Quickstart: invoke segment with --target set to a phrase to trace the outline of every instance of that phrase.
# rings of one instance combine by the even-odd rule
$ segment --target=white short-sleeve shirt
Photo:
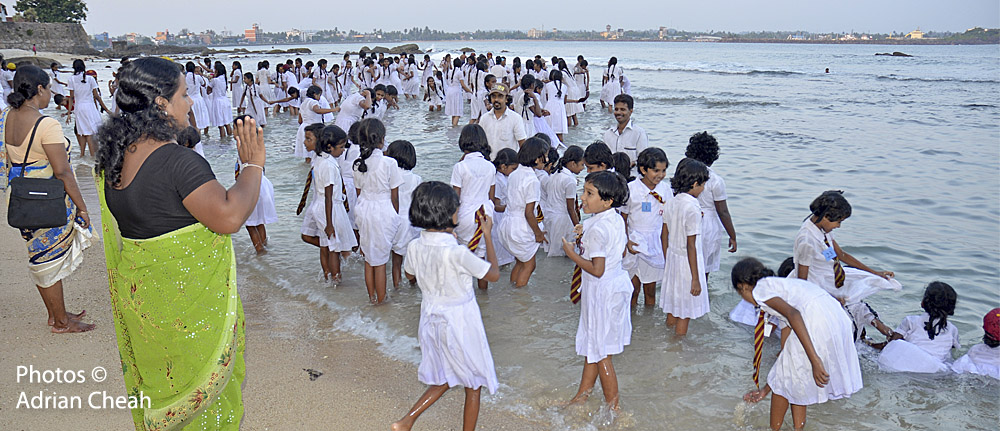
[[[504,148],[509,148],[517,152],[520,148],[519,142],[527,138],[523,120],[509,109],[505,109],[499,119],[492,111],[484,113],[480,119],[480,124],[486,133],[491,150],[491,157]]]
[[[829,247],[824,242],[824,237],[832,247],[835,239],[833,232],[825,233],[808,218],[801,225],[794,242],[793,257],[796,273],[799,266],[809,266],[809,271],[807,279],[821,287],[831,294],[836,296],[837,289],[835,286],[833,264],[833,259],[827,259],[822,252]]]
[[[715,202],[727,200],[726,188],[725,183],[722,177],[709,167],[709,178],[706,182],[703,192],[698,197],[699,204],[704,211],[716,212]]]
[[[621,212],[628,215],[628,225],[630,230],[641,232],[660,231],[664,222],[664,208],[666,204],[673,196],[670,188],[662,181],[651,190],[640,178],[629,183],[629,202],[621,208]],[[663,200],[663,204],[653,196],[653,191]]]
[[[463,205],[467,203],[474,203],[478,205],[489,200],[489,189],[495,185],[496,171],[495,166],[484,158],[481,152],[472,152],[465,155],[463,159],[453,167],[451,182],[452,186],[461,188],[461,200]]]
[[[921,315],[914,315],[905,317],[895,331],[903,335],[905,340],[911,342],[932,355],[942,361],[949,361],[952,359],[951,354],[951,349],[960,347],[958,328],[950,322],[931,340],[925,328],[925,323],[929,321],[930,317],[926,312]]]
[[[567,199],[577,199],[577,176],[564,167],[562,170],[550,176],[543,186],[545,198],[544,209],[564,213],[568,211],[566,204]]]
[[[507,213],[514,215],[523,214],[525,207],[530,203],[535,202],[539,202],[541,193],[541,184],[535,174],[533,169],[526,166],[520,165],[508,176],[508,206]]]
[[[416,277],[422,294],[422,301],[430,303],[455,301],[474,297],[473,287],[473,278],[481,279],[490,271],[491,264],[478,257],[464,245],[459,245],[454,235],[447,232],[433,232],[424,230],[420,233],[420,237],[410,242],[408,246],[403,267],[405,272]]]
[[[638,154],[649,147],[648,137],[644,129],[635,124],[631,118],[622,133],[619,133],[617,125],[610,128],[603,134],[603,139],[610,149],[612,153],[625,152],[629,157],[632,163],[636,163]]]
[[[400,187],[403,183],[402,175],[395,160],[384,155],[380,149],[375,149],[365,161],[367,168],[367,172],[359,172],[357,166],[354,167],[354,175],[355,187],[361,190],[359,197],[371,200],[391,199],[391,190]]]

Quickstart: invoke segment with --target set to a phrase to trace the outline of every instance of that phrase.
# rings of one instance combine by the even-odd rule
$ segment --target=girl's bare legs
[[[517,278],[514,281],[516,287],[522,287],[526,286],[536,266],[535,258],[533,257],[528,261],[523,263],[518,260],[515,266],[518,264],[522,265],[520,272],[517,274]],[[513,278],[513,271],[512,276]]]
[[[438,385],[436,386],[430,386],[418,400],[407,414],[401,419],[390,426],[393,431],[403,431],[410,430],[417,418],[442,396],[448,389],[448,385]],[[478,399],[476,405],[478,415]]]
[[[394,288],[398,288],[402,278],[401,269],[403,261],[403,256],[393,252],[391,253],[392,261],[392,280]]]
[[[770,415],[770,425],[771,429],[776,431],[780,429],[783,423],[784,417],[789,406],[788,400],[782,396],[779,395],[772,392],[771,398]]]
[[[619,406],[619,400],[618,383],[611,356],[609,356],[596,363],[589,363],[585,364],[578,392],[570,402],[570,404],[582,403],[586,401],[591,393],[598,377],[600,378],[605,401],[613,410],[618,410]]]
[[[85,157],[86,151],[87,140],[87,136],[76,134],[80,148],[81,152],[79,157]]]
[[[573,404],[584,403],[589,397],[597,380],[598,370],[598,363],[585,363],[582,374],[579,388],[577,394],[570,400],[569,404]]]
[[[262,238],[259,233],[258,226],[246,226],[246,230],[247,230],[257,255],[261,255],[266,254],[266,250],[264,248]]]
[[[94,329],[96,325],[84,323],[78,320],[86,313],[74,314],[66,312],[64,300],[62,281],[59,281],[49,287],[45,288],[36,285],[46,307],[51,328],[51,332],[56,333],[72,333],[89,331]]]
[[[301,235],[301,239],[305,242],[309,244],[313,245],[317,247],[320,247],[319,240],[319,238],[315,236],[311,236]]]
[[[677,323],[678,321],[679,320],[670,313],[667,313],[666,322],[666,326],[669,327],[674,327]]]
[[[688,330],[690,319],[688,318],[677,318],[675,329],[675,335],[680,336],[685,336]]]
[[[330,275],[330,279],[335,283],[339,283],[341,279],[341,266],[340,253],[332,251],[325,247],[320,248],[326,251],[327,255],[326,260],[327,263],[326,270]]]
[[[324,276],[324,280],[329,281],[331,274],[331,269],[329,265],[329,259],[330,252],[327,247],[320,246],[319,250],[320,252],[320,261]]]
[[[465,402],[463,416],[463,431],[471,431],[475,430],[478,419],[478,415],[480,407],[480,398],[481,388],[473,389],[465,388]]]
[[[374,269],[367,261],[365,262],[364,277],[367,291],[369,298],[370,303],[375,304],[377,303],[377,299],[375,291],[375,279],[374,281],[375,273]]]
[[[452,121],[452,127],[456,127],[458,124],[460,117],[456,116],[453,116],[451,117]]]
[[[381,304],[386,300],[386,271],[385,264],[373,267],[372,267],[374,274],[374,286],[377,299],[376,305]]]
[[[561,133],[556,133],[557,138],[561,141],[563,141],[563,134]]]
[[[514,259],[516,260],[512,268],[510,276],[510,282],[515,284],[521,271],[525,264],[519,260]]]
[[[643,284],[644,298],[644,306],[649,307],[653,307],[655,304],[655,282]]]
[[[266,233],[266,229],[265,225],[257,225],[258,231],[262,240],[262,244],[265,246],[269,245],[268,244],[268,237]]]
[[[633,309],[637,306],[637,302],[641,287],[642,287],[638,276],[633,276],[631,282],[633,287],[633,291],[630,304]]]
[[[802,405],[796,405],[792,404],[791,407],[793,422],[795,430],[803,430],[806,422],[806,406]]]
[[[92,136],[86,136],[85,139],[87,143],[87,145],[90,151],[91,156],[96,157],[97,151],[97,143],[95,138],[94,140]]]

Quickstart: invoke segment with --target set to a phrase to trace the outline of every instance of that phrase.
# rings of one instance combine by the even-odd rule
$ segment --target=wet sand
[[[426,387],[416,380],[416,365],[391,359],[379,352],[374,342],[351,335],[322,328],[331,328],[336,315],[292,298],[280,289],[240,277],[239,281],[247,322],[246,379],[243,386],[245,411],[242,430],[330,429],[335,430],[385,430],[407,411]],[[27,273],[25,245],[15,229],[6,226],[0,227],[0,272],[4,278],[4,299],[0,306],[0,430],[63,429],[132,429],[129,410],[90,409],[88,399],[91,393],[105,391],[113,397],[125,394],[113,327],[102,246],[98,244],[86,250],[84,264],[63,282],[69,311],[87,310],[85,321],[97,324],[97,330],[83,334],[59,335],[49,333],[44,306]],[[435,430],[461,429],[461,412],[465,392],[458,388],[449,392],[420,418],[414,429]],[[501,430],[539,430],[539,424],[505,411],[498,411],[483,403],[478,429]],[[79,370],[86,379],[86,383],[29,383],[26,376],[17,381],[18,366],[33,366],[35,370]],[[82,408],[34,410],[16,407],[23,391],[29,399],[41,392],[46,396],[77,396],[82,398]],[[93,381],[91,371],[99,366],[107,369],[107,379],[101,383]],[[324,373],[313,381],[304,369],[312,369]],[[6,205],[0,211],[0,220],[6,220]],[[88,206],[96,210],[96,202]]]

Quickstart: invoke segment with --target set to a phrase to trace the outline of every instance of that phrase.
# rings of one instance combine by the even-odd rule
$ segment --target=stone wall
[[[81,24],[12,22],[0,22],[0,49],[21,49],[30,50],[34,43],[39,51],[45,51],[86,55],[94,55],[98,52],[90,47],[89,38]]]

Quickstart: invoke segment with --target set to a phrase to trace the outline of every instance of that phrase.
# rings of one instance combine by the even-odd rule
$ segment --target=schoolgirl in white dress
[[[706,132],[700,132],[692,136],[689,140],[685,155],[701,162],[708,166],[710,175],[703,192],[699,195],[698,200],[704,215],[700,240],[705,254],[705,271],[709,273],[717,271],[720,265],[721,257],[721,249],[719,244],[723,231],[729,234],[729,245],[728,249],[731,253],[736,251],[736,234],[728,208],[726,186],[722,177],[710,167],[718,159],[719,149],[717,140],[711,135]]]
[[[879,368],[884,371],[895,372],[939,373],[951,371],[952,354],[952,349],[960,348],[958,328],[946,319],[954,313],[957,295],[954,289],[946,283],[935,281],[927,286],[920,306],[925,312],[921,315],[906,316],[889,338],[878,359]]]
[[[951,367],[953,371],[960,374],[969,373],[987,376],[1000,380],[1000,308],[995,308],[986,313],[983,320],[983,343],[977,344],[971,347],[966,354],[959,358]]]
[[[585,167],[583,160],[584,150],[577,146],[570,146],[558,160],[555,169],[555,173],[551,174],[543,186],[544,195],[542,205],[546,235],[549,244],[547,257],[557,257],[566,255],[561,246],[561,239],[566,238],[580,221],[580,216],[578,212],[577,195],[578,181],[577,176]]]
[[[349,139],[347,149],[337,159],[340,166],[343,179],[346,191],[346,197],[348,208],[348,217],[356,236],[358,235],[355,217],[358,194],[354,181],[353,172],[353,164],[360,156],[360,147]],[[348,135],[351,136],[350,130]]]
[[[236,108],[238,113],[243,113],[245,109],[245,105],[240,105],[241,99],[243,92],[244,81],[241,63],[235,60],[232,65],[232,71],[230,75],[229,82],[231,85],[231,106]]]
[[[241,106],[246,106],[246,114],[251,116],[256,120],[257,124],[263,127],[266,126],[266,108],[268,101],[265,100],[260,93],[260,86],[254,83],[254,76],[248,72],[244,76],[244,84],[243,93],[241,96]]]
[[[301,230],[303,240],[320,248],[320,262],[326,279],[339,282],[341,278],[341,270],[340,253],[350,251],[357,246],[356,238],[344,207],[343,183],[337,157],[343,153],[347,140],[346,133],[335,126],[327,126],[319,130],[312,156],[312,201],[305,212]],[[327,212],[328,201],[331,211]],[[315,133],[313,127],[309,133]],[[331,233],[327,228],[333,228]]]
[[[232,134],[231,125],[233,118],[231,101],[228,92],[228,79],[224,65],[220,62],[216,62],[215,67],[215,76],[210,83],[210,88],[212,88],[211,97],[213,100],[210,116],[212,126],[219,128],[220,136],[228,136]]]
[[[690,319],[694,319],[705,315],[709,310],[708,286],[704,269],[704,255],[697,237],[701,231],[700,225],[702,217],[696,195],[701,193],[708,178],[708,169],[703,163],[687,158],[679,162],[671,183],[675,196],[664,204],[662,241],[664,241],[664,277],[662,282],[660,306],[667,315],[667,327],[673,326],[677,335],[686,335]],[[696,268],[691,268],[689,261],[693,254],[696,259]],[[694,244],[690,244],[690,237],[694,237]]]
[[[401,90],[404,95],[408,98],[416,98],[420,93],[421,82],[420,79],[421,75],[414,58],[410,57],[404,67],[404,71],[406,78],[403,82],[403,87]]]
[[[438,111],[442,110],[442,105],[445,98],[445,95],[443,87],[437,83],[433,77],[429,77],[425,82],[425,86],[428,97],[428,105],[430,111]]]
[[[457,195],[447,184],[433,181],[419,185],[413,199],[420,202],[422,207],[432,207],[435,211],[410,211],[414,225],[424,229],[419,238],[409,244],[404,265],[407,278],[418,280],[422,298],[418,332],[421,354],[418,377],[421,382],[431,386],[400,421],[393,424],[393,429],[409,429],[424,410],[452,386],[464,386],[467,403],[464,413],[465,429],[472,429],[478,416],[480,388],[485,387],[494,394],[498,386],[494,364],[479,309],[471,283],[473,278],[487,279],[494,282],[499,280],[499,273],[490,233],[483,234],[489,262],[476,257],[466,246],[457,243],[451,232],[453,224],[450,216],[457,210]]]
[[[425,55],[423,59],[417,69],[421,71],[419,84],[422,86],[426,85],[427,79],[434,76],[434,73],[437,68],[435,64],[431,60],[430,55]]]
[[[290,92],[292,88],[298,89],[298,84],[296,80],[296,75],[286,64],[283,74],[283,84],[286,90],[286,94]],[[289,111],[293,116],[298,114],[297,112],[301,105],[300,97],[296,97],[286,101],[285,107],[290,108]],[[299,90],[299,96],[301,96],[306,92],[303,90]]]
[[[485,63],[478,63],[475,67],[469,71],[468,85],[471,94],[470,103],[470,124],[476,123],[486,110],[486,106],[484,101],[488,92],[485,79],[488,74]]]
[[[560,59],[559,66],[559,70],[562,76],[562,82],[567,88],[566,94],[568,99],[575,100],[581,99],[584,95],[584,91],[578,85],[573,73],[568,67],[564,59]],[[582,104],[578,102],[573,102],[565,104],[565,113],[567,118],[572,121],[574,125],[578,125],[576,115],[583,112]]]
[[[416,164],[416,153],[412,144],[404,139],[391,142],[385,152],[385,156],[395,160],[403,180],[402,184],[399,188],[399,213],[395,220],[397,227],[392,247],[392,274],[394,287],[398,287],[402,278],[402,271],[403,259],[406,255],[407,248],[410,242],[419,236],[419,229],[412,226],[409,217],[409,210],[412,200],[412,195],[417,186],[422,182],[421,177],[412,171]]]
[[[477,229],[485,222],[482,215],[492,218],[494,214],[495,181],[496,167],[484,157],[490,151],[485,131],[477,123],[463,126],[459,139],[459,147],[464,154],[461,160],[453,166],[451,178],[451,185],[456,188],[460,198],[460,205],[458,211],[458,226],[454,229],[459,242],[468,245],[478,257],[485,257],[485,250],[480,241],[474,245],[472,241]],[[479,287],[483,289],[487,288],[486,282],[480,280]]]
[[[360,246],[365,258],[365,279],[370,301],[374,304],[381,304],[385,299],[386,292],[385,273],[385,264],[389,261],[393,240],[398,226],[395,222],[398,212],[398,189],[403,183],[403,178],[395,160],[384,156],[381,149],[384,145],[385,127],[379,119],[367,118],[359,123],[357,134],[361,151],[360,157],[354,164],[354,180],[359,193],[355,218],[360,236]]]
[[[600,100],[602,104],[602,108],[606,106],[609,112],[613,111],[614,99],[618,94],[623,94],[622,85],[622,80],[623,72],[622,68],[618,66],[616,57],[611,57],[602,78],[602,88]]]
[[[322,93],[322,89],[317,86],[310,86],[306,91],[306,97],[299,110],[300,120],[300,124],[296,135],[296,139],[294,149],[294,156],[297,158],[304,158],[307,162],[311,157],[304,144],[305,136],[305,128],[311,124],[319,123],[324,124],[327,119],[332,117],[332,114],[340,110],[337,108],[328,108],[327,105],[321,105]]]
[[[267,237],[265,225],[278,222],[274,201],[274,190],[273,185],[262,172],[261,182],[258,199],[253,211],[244,224],[247,230],[257,254],[261,255],[266,253]],[[236,169],[236,177],[240,174],[245,167],[242,165],[242,161],[237,156]]]
[[[354,93],[346,97],[341,103],[340,110],[335,119],[335,124],[342,129],[349,131],[352,125],[361,119],[365,111],[371,107],[373,102],[370,90],[366,89],[356,93]]]
[[[49,74],[51,83],[52,83],[51,90],[53,94],[66,95],[66,91],[65,86],[59,76],[58,64],[53,63],[47,73]]]
[[[293,77],[293,74],[287,73],[283,64],[277,64],[275,67],[276,69],[271,79],[274,81],[273,94],[276,99],[285,99],[288,95],[289,82],[294,83],[294,80],[288,80]],[[281,108],[289,108],[289,101],[276,103],[275,113],[280,112]]]
[[[517,153],[513,149],[505,148],[495,154],[492,161],[496,169],[494,192],[494,219],[493,236],[498,239],[500,235],[499,227],[504,218],[508,217],[507,208],[509,203],[508,194],[508,176],[518,167],[517,158]],[[499,265],[506,265],[514,262],[515,258],[499,240],[495,245]]]
[[[583,222],[581,244],[583,249],[581,255],[574,250],[574,243],[564,238],[560,241],[565,252],[581,271],[580,314],[575,344],[577,354],[585,357],[585,366],[579,389],[571,403],[585,401],[596,382],[596,378],[599,373],[605,401],[611,409],[618,409],[618,387],[611,356],[622,353],[625,346],[630,344],[632,328],[628,300],[632,289],[627,272],[622,267],[622,257],[627,241],[624,222],[615,209],[622,206],[628,198],[627,185],[619,175],[606,171],[588,175],[584,187],[583,212],[594,215]]]
[[[463,75],[461,70],[462,61],[457,58],[453,62],[453,66],[444,71],[447,86],[444,91],[446,96],[445,109],[445,115],[451,117],[452,121],[452,126],[457,126],[459,118],[464,114],[464,101],[463,92],[468,89]]]
[[[544,240],[544,234],[536,217],[536,208],[541,200],[541,184],[533,170],[545,168],[549,146],[543,140],[536,138],[528,138],[522,145],[518,153],[518,167],[508,177],[508,197],[507,216],[503,218],[503,223],[500,227],[500,241],[517,260],[511,273],[511,281],[518,287],[524,287],[528,282],[535,267],[535,255],[540,245]]]
[[[660,148],[649,148],[638,154],[637,165],[641,177],[629,183],[629,201],[620,211],[625,219],[630,240],[628,252],[636,258],[633,268],[627,268],[633,285],[632,306],[637,305],[640,288],[644,291],[644,305],[652,307],[655,303],[655,284],[664,278],[664,257],[661,239],[663,222],[664,206],[673,196],[671,189],[663,180],[669,163],[665,153]]]
[[[274,93],[272,90],[272,81],[269,69],[270,65],[268,61],[264,60],[259,64],[255,79],[258,86],[257,91],[260,96],[265,100],[275,100]],[[259,124],[262,117],[255,116]],[[264,109],[265,115],[268,108],[265,105]]]
[[[195,63],[190,61],[186,63],[186,72],[185,77],[187,88],[187,93],[192,102],[191,111],[193,113],[195,121],[194,127],[198,129],[207,129],[211,124],[209,113],[206,102],[203,97],[203,87],[207,86],[206,80],[200,75],[196,73],[196,68]]]
[[[201,88],[201,96],[205,104],[206,110],[208,114],[208,120],[204,128],[205,133],[207,134],[209,126],[214,126],[213,117],[212,113],[215,109],[215,103],[214,92],[211,85],[214,74],[207,73],[207,71],[200,66],[196,66],[196,73],[201,76],[204,83]]]
[[[735,265],[732,271],[733,286],[745,300],[761,307],[766,315],[777,317],[795,332],[795,336],[788,338],[767,377],[767,383],[764,388],[746,393],[744,400],[756,403],[772,392],[770,424],[772,429],[780,429],[789,404],[796,406],[806,406],[848,397],[862,388],[862,377],[856,349],[851,334],[852,324],[838,302],[819,287],[805,280],[775,277],[773,273],[754,258],[746,258]],[[794,428],[801,429],[805,423],[805,409],[792,409]]]
[[[403,85],[401,77],[401,70],[405,66],[400,62],[398,58],[394,58],[389,61],[389,77],[390,83],[386,86],[390,85],[394,86],[399,92],[403,92]]]
[[[73,62],[74,74],[68,82],[71,100],[73,100],[73,113],[75,120],[75,129],[81,149],[81,157],[85,156],[85,150],[89,147],[92,155],[96,155],[97,145],[90,137],[96,134],[103,121],[98,106],[107,111],[103,101],[100,97],[99,88],[96,78],[87,74],[84,62],[78,59]]]

